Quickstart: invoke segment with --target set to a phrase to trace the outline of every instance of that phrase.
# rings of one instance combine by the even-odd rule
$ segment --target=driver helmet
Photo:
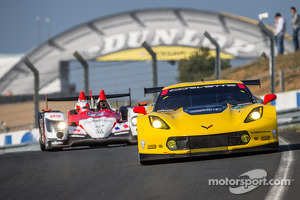
[[[75,109],[78,111],[84,111],[89,109],[89,104],[87,100],[83,91],[81,91],[79,95],[79,97],[78,101],[75,106]]]

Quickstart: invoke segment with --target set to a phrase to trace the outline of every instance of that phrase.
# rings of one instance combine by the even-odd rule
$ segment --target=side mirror
[[[264,97],[264,101],[263,104],[265,105],[270,102],[274,100],[276,100],[277,96],[274,94],[268,94]]]
[[[146,110],[144,106],[137,106],[139,107],[134,107],[133,110],[134,113],[137,113],[146,115],[146,113],[147,115]]]
[[[141,106],[147,106],[147,102],[139,102],[138,105]]]

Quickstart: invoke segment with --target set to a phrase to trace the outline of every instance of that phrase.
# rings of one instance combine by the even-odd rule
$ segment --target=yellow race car
[[[223,154],[237,152],[264,151],[269,150],[274,151],[278,150],[278,132],[276,112],[275,107],[270,102],[276,99],[276,95],[272,94],[266,95],[263,101],[251,93],[246,85],[253,85],[260,84],[259,80],[238,81],[223,80],[203,82],[182,83],[162,88],[154,106],[150,107],[146,110],[144,106],[139,106],[134,108],[134,112],[139,113],[137,120],[137,127],[139,158],[142,165],[154,160],[216,154]]]

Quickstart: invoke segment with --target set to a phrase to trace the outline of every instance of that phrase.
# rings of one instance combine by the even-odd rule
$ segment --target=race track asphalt
[[[260,186],[249,192],[242,194],[231,194],[228,185],[218,186],[209,186],[208,179],[235,179],[245,172],[256,169],[266,170],[268,179],[273,179],[280,164],[283,152],[292,151],[294,156],[294,163],[290,170],[293,181],[283,199],[299,199],[300,193],[300,156],[300,133],[295,130],[281,131],[280,136],[291,142],[290,146],[282,145],[279,152],[272,153],[213,156],[194,159],[175,160],[170,162],[163,162],[145,166],[139,164],[137,146],[121,146],[87,149],[76,149],[53,152],[45,152],[37,151],[31,152],[11,153],[0,155],[0,199],[101,199],[165,199],[169,200],[190,199],[264,199],[270,190],[271,186]]]

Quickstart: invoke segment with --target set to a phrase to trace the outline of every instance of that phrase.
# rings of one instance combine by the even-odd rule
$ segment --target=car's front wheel
[[[149,165],[153,164],[153,161],[149,160],[146,160],[146,161],[141,158],[141,154],[139,153],[138,152],[138,157],[141,165]]]
[[[41,151],[46,151],[45,144],[44,144],[40,141],[39,140],[40,146]]]

